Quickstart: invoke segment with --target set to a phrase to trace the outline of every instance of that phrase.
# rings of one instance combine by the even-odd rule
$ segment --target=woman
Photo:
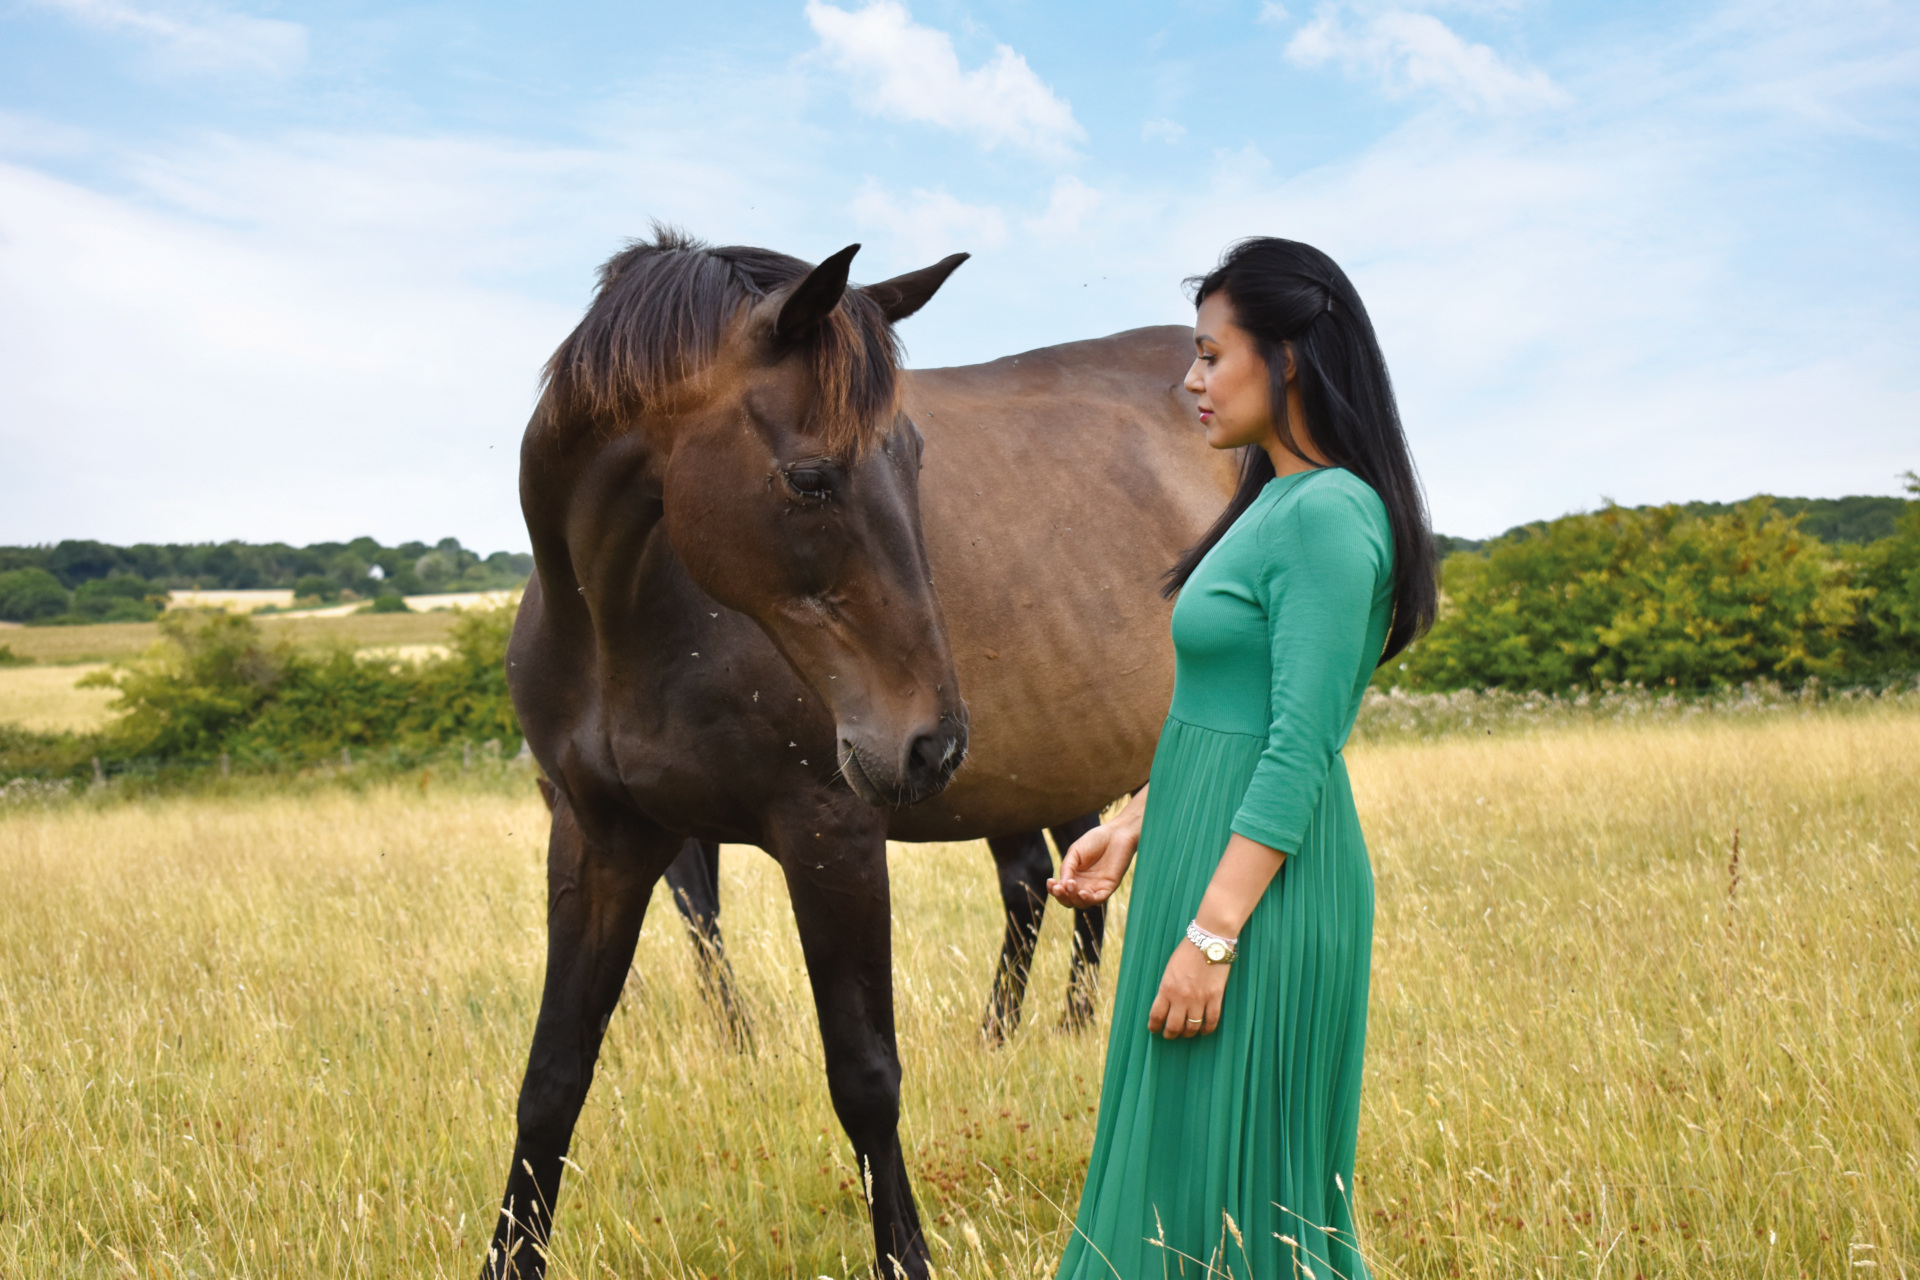
[[[1430,625],[1437,605],[1431,533],[1382,356],[1358,294],[1327,255],[1297,242],[1262,237],[1237,244],[1195,287],[1197,356],[1188,378],[1211,447],[1244,449],[1241,484],[1215,526],[1168,572],[1177,683],[1148,784],[1117,817],[1073,844],[1050,891],[1076,909],[1106,901],[1139,851],[1093,1153],[1062,1280],[1182,1276],[1362,1278],[1368,1274],[1355,1243],[1351,1198],[1371,949],[1374,882],[1340,752],[1372,672]]]

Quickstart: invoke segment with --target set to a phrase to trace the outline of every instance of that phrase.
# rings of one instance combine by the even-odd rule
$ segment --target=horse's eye
[[[831,480],[826,471],[816,468],[803,467],[792,469],[786,472],[787,481],[793,490],[804,496],[815,498],[824,498],[830,495],[832,487]]]

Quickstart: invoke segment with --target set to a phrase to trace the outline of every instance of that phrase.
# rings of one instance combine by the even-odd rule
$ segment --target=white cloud
[[[1260,23],[1273,26],[1283,25],[1290,20],[1291,15],[1285,6],[1273,0],[1264,0],[1257,18]]]
[[[943,190],[916,189],[902,202],[871,181],[853,202],[850,210],[860,225],[881,231],[890,241],[883,249],[886,260],[919,266],[960,251],[975,253],[1002,245],[1007,235],[1006,219],[998,207],[966,204]]]
[[[285,73],[305,62],[309,34],[302,24],[230,12],[203,4],[181,4],[146,8],[121,0],[31,0],[37,4],[63,12],[88,27],[129,36],[145,44],[167,68],[183,72],[234,71]]]
[[[1171,145],[1177,143],[1186,137],[1187,133],[1185,126],[1166,118],[1152,118],[1142,123],[1141,138],[1146,141],[1160,141]]]
[[[1325,5],[1291,38],[1285,53],[1297,65],[1310,67],[1336,61],[1350,74],[1371,75],[1391,97],[1427,91],[1468,109],[1495,110],[1514,107],[1560,105],[1569,98],[1542,70],[1513,68],[1487,45],[1468,42],[1433,15],[1396,9],[1377,14],[1350,26],[1335,5]]]
[[[1059,156],[1087,137],[1068,104],[1041,81],[1022,56],[1006,45],[998,45],[986,65],[963,71],[950,37],[943,31],[914,23],[907,9],[895,0],[880,0],[852,13],[817,0],[808,0],[805,13],[830,61],[858,82],[855,98],[863,110],[893,118],[924,122],[969,135],[989,147],[1004,143],[1047,156]]]
[[[758,243],[814,257],[853,238],[845,209],[796,197],[815,163],[807,130],[766,137],[767,94],[737,93],[697,136],[658,124],[684,86],[656,81],[632,102],[598,103],[594,121],[623,140],[591,148],[537,147],[473,137],[312,133],[252,141],[216,136],[127,158],[98,191],[17,161],[0,166],[0,544],[86,536],[121,542],[239,537],[307,541],[368,532],[387,541],[452,533],[474,547],[525,547],[514,482],[518,447],[543,361],[582,313],[596,265],[658,215],[719,243]],[[15,157],[56,146],[59,132],[19,116],[3,122]]]
[[[1055,181],[1046,210],[1039,216],[1025,220],[1025,226],[1030,232],[1045,237],[1061,237],[1080,232],[1083,222],[1101,202],[1102,194],[1075,177],[1067,174]]]

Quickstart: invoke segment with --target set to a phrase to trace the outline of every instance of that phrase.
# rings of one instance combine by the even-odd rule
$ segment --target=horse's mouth
[[[839,743],[838,758],[839,772],[851,790],[863,801],[880,808],[906,808],[928,799],[942,791],[965,757],[965,747],[957,743],[952,745],[936,776],[917,786],[903,780],[899,785],[890,789],[878,783],[862,760],[858,747],[844,739]]]
[[[849,786],[860,799],[877,807],[888,807],[897,802],[885,795],[870,777],[860,760],[858,751],[852,744],[843,740],[838,754],[839,771]]]

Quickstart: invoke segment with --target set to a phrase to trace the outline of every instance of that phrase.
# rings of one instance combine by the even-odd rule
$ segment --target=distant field
[[[116,695],[112,690],[75,688],[75,683],[85,675],[100,668],[98,664],[0,668],[0,723],[17,725],[38,732],[87,732],[103,727],[109,718],[107,705]]]
[[[1868,710],[1454,736],[1350,748],[1352,773],[1379,880],[1371,1023],[1355,1198],[1378,1280],[1916,1277],[1920,1261],[1920,714]],[[535,795],[474,794],[444,770],[368,791],[124,803],[89,797],[0,811],[0,1276],[472,1276],[496,1212],[544,951],[543,808]],[[580,1130],[560,1210],[555,1277],[850,1279],[864,1273],[868,1236],[849,1150],[828,1104],[804,971],[777,869],[757,851],[729,847],[722,860],[726,928],[760,1043],[750,1056],[720,1051],[678,920],[658,893]],[[1052,1275],[1091,1139],[1106,1034],[1058,1034],[1069,922],[1051,911],[1036,962],[1028,1024],[1004,1050],[985,1049],[975,1034],[1000,930],[999,896],[981,846],[901,846],[893,859],[905,1145],[940,1275],[970,1280]]]
[[[456,619],[454,612],[393,614],[359,614],[342,617],[277,619],[270,616],[258,620],[269,637],[291,636],[297,644],[317,648],[341,643],[357,648],[427,645],[442,643]],[[100,663],[138,655],[158,639],[157,625],[150,623],[122,623],[84,626],[22,627],[0,630],[0,640],[19,655],[44,664]],[[8,718],[0,708],[0,722]]]

